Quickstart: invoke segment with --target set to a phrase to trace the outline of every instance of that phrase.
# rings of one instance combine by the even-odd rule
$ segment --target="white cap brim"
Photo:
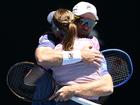
[[[53,11],[48,14],[47,19],[48,23],[52,24],[52,21],[54,14],[56,11]]]

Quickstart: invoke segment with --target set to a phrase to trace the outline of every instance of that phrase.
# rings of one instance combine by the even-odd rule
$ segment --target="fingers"
[[[93,63],[97,65],[100,65],[103,60],[103,58],[104,58],[102,54],[92,54],[94,55],[90,56],[89,57],[87,60],[87,62],[93,64]]]
[[[83,51],[85,49],[92,49],[92,46],[90,45],[86,45],[83,47]]]
[[[101,65],[101,63],[96,62],[98,61],[93,61],[93,62],[96,66],[98,69]]]
[[[56,98],[55,96],[55,100],[56,102],[60,101],[60,102],[68,100],[66,99],[67,98],[63,96],[61,92]]]
[[[101,62],[102,61],[104,57],[101,53],[100,51],[94,50],[93,53],[94,54],[90,57],[92,58],[93,57],[94,61]]]
[[[64,94],[60,92],[56,92],[56,93],[52,95],[49,99],[50,100],[55,100],[56,102],[60,101],[60,102],[68,100],[69,98],[63,95]]]
[[[72,92],[71,89],[67,86],[65,86],[63,87],[56,92],[56,93],[52,95],[49,99],[50,100],[54,99],[56,102],[59,101],[66,101],[71,98],[74,94],[73,90]]]
[[[52,100],[59,96],[59,94],[61,93],[58,92],[54,93],[50,98],[49,96],[49,100]]]
[[[103,57],[101,54],[94,54],[93,57],[94,60],[102,61]]]
[[[91,49],[90,51],[92,52],[90,53],[94,53],[92,54],[98,57],[103,57],[103,56],[100,51]]]

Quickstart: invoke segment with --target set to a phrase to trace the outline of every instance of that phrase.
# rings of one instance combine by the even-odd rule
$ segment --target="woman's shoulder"
[[[56,45],[55,48],[57,50],[62,50],[63,46],[62,48],[63,45],[60,43]]]

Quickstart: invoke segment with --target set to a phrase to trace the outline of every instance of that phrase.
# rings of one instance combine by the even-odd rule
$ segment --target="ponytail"
[[[70,11],[66,9],[60,9],[62,8],[58,9],[55,13],[53,17],[53,21],[56,26],[62,31],[63,31],[64,37],[62,44],[63,44],[63,50],[68,51],[72,50],[73,48],[75,38],[77,35],[77,27],[74,23],[75,19],[74,14]]]
[[[68,27],[67,35],[65,37],[63,43],[63,50],[68,51],[72,50],[73,49],[75,37],[77,36],[77,28],[75,24],[71,22]]]

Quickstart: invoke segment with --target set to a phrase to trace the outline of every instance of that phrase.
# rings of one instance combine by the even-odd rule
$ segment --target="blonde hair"
[[[56,10],[56,11],[53,17],[53,21],[55,25],[59,28],[59,30],[63,31],[65,35],[64,36],[63,43],[62,41],[63,46],[63,50],[68,51],[73,49],[74,41],[74,40],[77,35],[77,27],[74,23],[75,20],[74,15],[72,12],[66,9],[60,9]]]

